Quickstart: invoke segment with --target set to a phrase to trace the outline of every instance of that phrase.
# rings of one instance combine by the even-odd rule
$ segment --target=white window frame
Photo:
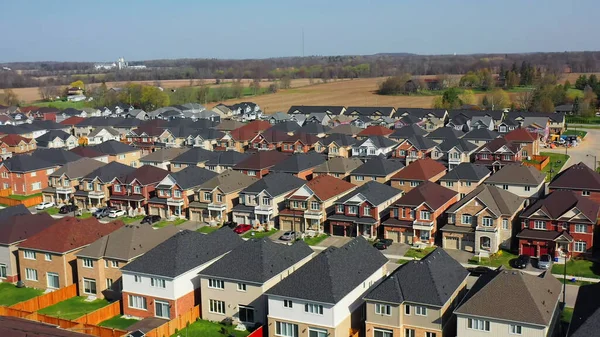
[[[534,220],[534,228],[532,229],[541,230],[545,230],[546,228],[546,222],[542,220]]]
[[[506,230],[508,230],[509,229],[508,220],[509,219],[502,219],[502,228]]]
[[[381,336],[384,337],[393,337],[393,331],[391,330],[382,329],[378,328],[374,328],[373,337],[374,337],[378,336],[376,334],[377,332],[381,333]]]
[[[420,184],[419,183],[418,181],[410,181],[410,187],[416,187]]]
[[[298,325],[293,323],[284,322],[276,321],[276,325],[275,334],[276,336],[289,337],[298,337]]]
[[[529,186],[524,186],[524,190],[527,192],[531,191],[531,187]]]
[[[583,224],[575,224],[574,227],[575,230],[573,231],[576,233],[586,233],[587,226]],[[583,228],[583,230],[580,229]]]
[[[45,261],[52,261],[52,255],[49,253],[45,253]]]
[[[284,308],[293,308],[293,301],[291,300],[284,300],[283,303]]]
[[[214,289],[218,289],[223,290],[224,288],[224,282],[223,280],[215,279],[209,279],[208,282],[208,287]]]
[[[590,196],[590,191],[587,190],[583,190],[582,192],[582,196]]]
[[[152,281],[150,283],[152,287],[161,288],[166,288],[166,279],[156,278],[153,277],[149,279]]]
[[[60,287],[60,279],[58,274],[53,272],[47,272],[47,284],[48,288],[53,289],[59,289]],[[58,281],[58,286],[52,286],[50,285],[50,281],[51,277],[56,277],[56,278]]]
[[[224,301],[211,299],[209,301],[209,312],[211,313],[225,315],[226,310],[226,306]]]
[[[514,335],[522,335],[522,333],[523,327],[519,325],[510,324],[509,327],[509,334]]]
[[[421,306],[415,306],[415,315],[420,316],[427,316],[427,307]]]
[[[492,227],[493,225],[493,219],[490,217],[486,216],[482,218],[482,226],[487,227]]]
[[[169,319],[170,317],[170,304],[167,302],[158,300],[154,300],[155,313],[155,317],[157,317]],[[157,310],[157,308],[160,304],[162,310],[166,305],[167,311],[167,315],[159,316]]]
[[[323,305],[319,304],[310,303],[306,303],[305,305],[304,312],[317,315],[323,315]]]
[[[391,310],[392,312],[391,305],[387,304],[385,304],[375,303],[375,313],[379,315],[387,316],[391,316]]]
[[[420,219],[423,220],[431,220],[431,212],[425,210],[421,210],[420,213]]]
[[[134,275],[134,282],[137,283],[141,283],[142,281],[142,276],[138,275]]]
[[[576,252],[581,253],[586,251],[587,249],[587,243],[584,241],[575,241],[573,245],[575,253]]]
[[[357,175],[356,177],[355,175],[355,180],[358,181],[364,181],[364,176]]]
[[[237,291],[244,292],[248,291],[247,290],[247,284],[243,283],[237,283]]]
[[[82,280],[83,286],[83,290],[84,294],[96,295],[97,293],[98,288],[97,287],[97,283],[95,279],[83,278]],[[91,292],[92,287],[91,286],[92,282],[94,285],[94,289],[95,287],[96,292]],[[90,291],[87,291],[86,285],[86,281],[90,285],[89,287]]]
[[[33,281],[38,281],[38,273],[36,269],[30,268],[25,268],[26,274],[26,280]]]
[[[34,251],[28,250],[24,250],[23,253],[24,259],[32,260],[36,260],[36,252]]]
[[[145,297],[141,296],[133,295],[129,294],[128,297],[128,307],[140,310],[147,310],[147,302]]]
[[[467,321],[467,329],[472,330],[489,332],[490,330],[490,322],[485,320],[468,318]]]
[[[461,219],[461,224],[472,224],[472,215],[468,214],[462,214]]]
[[[311,210],[320,210],[320,203],[316,201],[312,201],[311,204]]]
[[[85,268],[93,268],[94,264],[92,259],[88,258],[82,258],[82,266]]]
[[[3,263],[0,263],[0,279],[4,279],[7,278],[7,265]]]
[[[111,260],[111,265],[113,268],[117,268],[119,267],[118,263],[119,262],[115,260]]]

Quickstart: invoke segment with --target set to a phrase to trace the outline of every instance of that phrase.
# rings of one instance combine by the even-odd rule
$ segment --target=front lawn
[[[124,217],[120,218],[125,224],[129,224],[137,221],[141,221],[144,217],[143,215],[138,215],[140,216],[128,217]]]
[[[182,329],[177,333],[176,333],[171,337],[184,336],[191,336],[214,337],[232,336],[235,337],[245,337],[249,335],[249,331],[239,331],[235,330],[235,326],[230,325],[226,325],[214,322],[203,320],[199,320]]]
[[[39,210],[36,212],[40,213],[45,212],[49,214],[50,215],[54,215],[59,214],[59,208],[53,207],[42,210]]]
[[[208,234],[213,232],[217,230],[222,227],[216,226],[204,226],[200,228],[196,231],[203,233]]]
[[[82,213],[82,215],[78,216],[78,218],[83,219],[91,218],[94,215],[90,212],[84,212],[86,213]]]
[[[127,330],[127,328],[140,320],[134,319],[123,318],[122,315],[118,315],[114,317],[113,317],[98,324],[99,326],[117,329],[123,330]]]
[[[570,323],[573,315],[573,308],[565,307],[564,306],[561,316],[561,321],[566,323]]]
[[[80,296],[74,297],[45,308],[38,311],[37,313],[69,320],[73,320],[93,311],[97,310],[109,304],[109,302],[103,299],[99,299],[89,302],[86,301],[86,297]]]
[[[157,228],[161,228],[170,225],[178,226],[187,221],[187,219],[177,219],[173,221],[171,221],[163,220],[154,224],[153,227]]]
[[[550,162],[541,171],[547,174],[546,180],[549,181],[557,174],[559,173],[561,169],[565,164],[568,160],[570,156],[561,153],[547,152],[541,152],[540,155],[543,156],[547,156],[550,158]],[[550,171],[553,170],[553,172]]]
[[[315,246],[317,245],[329,237],[327,234],[322,234],[317,236],[311,237],[305,237],[304,240],[307,244],[311,246]]]
[[[0,283],[0,305],[5,306],[10,306],[20,302],[22,302],[41,295],[43,294],[43,291],[41,290],[30,288],[18,288],[14,285],[10,283]]]
[[[410,248],[404,255],[405,257],[409,257],[417,259],[421,259],[423,258],[437,248],[435,247],[425,247],[427,248],[420,249]]]
[[[244,238],[256,238],[258,239],[270,236],[278,231],[278,230],[274,228],[268,231],[250,231],[244,234],[243,237]]]
[[[25,195],[9,195],[8,198],[15,200],[20,200],[18,201],[26,200],[30,198],[37,197],[42,195],[42,193],[35,193],[37,194]]]
[[[489,258],[481,258],[481,262],[477,256],[470,258],[468,262],[470,264],[479,265],[497,268],[495,267],[504,266],[509,269],[512,268],[510,261],[517,258],[518,256],[508,251],[504,250],[499,250],[496,254],[492,254]]]
[[[568,275],[581,277],[594,278],[600,278],[599,274],[595,273],[598,267],[592,262],[587,260],[571,260],[567,262],[567,269],[566,274]],[[562,275],[564,271],[564,265],[560,264],[554,264],[552,267],[552,273]]]
[[[564,131],[562,135],[574,135],[579,137],[583,139],[587,134],[587,131],[580,130],[576,130],[571,129]]]
[[[400,260],[396,261],[397,264],[402,265],[407,263],[411,260],[403,259],[398,259]]]

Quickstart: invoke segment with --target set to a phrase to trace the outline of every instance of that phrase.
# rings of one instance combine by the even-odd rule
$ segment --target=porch
[[[56,205],[67,204],[71,203],[71,201],[74,195],[72,188],[55,188],[49,187],[42,190],[42,196],[44,202],[52,202]]]
[[[279,218],[280,226],[280,230],[285,231],[294,231],[303,233],[310,232],[315,235],[322,234],[324,231],[323,223],[322,223],[320,214],[315,215],[302,211],[297,211],[285,209],[280,212]]]
[[[112,195],[109,201],[110,206],[119,209],[125,210],[129,216],[142,215],[146,215],[145,204],[145,198],[140,195],[128,195],[118,196]]]
[[[378,221],[376,219],[368,217],[352,217],[339,214],[334,214],[329,217],[329,234],[335,236],[356,237],[360,235],[366,238],[377,238]]]
[[[154,197],[156,198],[151,198],[148,202],[148,214],[153,215],[158,215],[162,218],[166,219],[174,217],[185,218],[185,210],[183,207],[183,202],[173,204],[169,202],[169,199]]]

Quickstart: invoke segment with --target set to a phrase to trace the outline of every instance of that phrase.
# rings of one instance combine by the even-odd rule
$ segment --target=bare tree
[[[523,110],[527,110],[531,106],[533,99],[533,91],[524,91],[515,96],[515,101],[520,109]]]

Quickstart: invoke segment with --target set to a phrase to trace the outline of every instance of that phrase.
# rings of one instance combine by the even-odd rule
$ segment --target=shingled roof
[[[48,148],[42,149],[38,148],[33,153],[32,151],[31,156],[45,161],[51,163],[58,165],[63,165],[67,163],[75,161],[82,157],[74,153],[61,148]]]
[[[190,149],[171,159],[171,163],[186,164],[196,165],[199,163],[203,163],[217,156],[216,152],[211,151],[203,149],[204,148],[195,147]]]
[[[426,181],[446,171],[446,167],[441,163],[430,158],[426,158],[424,159],[419,159],[410,163],[410,164],[403,169],[392,177],[392,180],[405,180]]]
[[[287,154],[277,151],[259,151],[255,153],[250,155],[233,166],[233,169],[238,170],[260,170],[270,168],[275,165],[283,161],[289,157]]]
[[[545,181],[546,175],[545,173],[541,172],[534,167],[516,164],[510,164],[503,167],[487,179],[485,181],[486,184],[503,184],[526,185],[538,185]]]
[[[185,190],[199,187],[206,182],[218,175],[218,173],[202,168],[195,166],[189,166],[184,169],[174,173],[168,173],[176,182],[181,188]]]
[[[453,213],[469,202],[474,198],[478,200],[492,213],[499,217],[502,215],[512,215],[519,210],[524,203],[525,199],[514,194],[506,190],[493,186],[481,184],[483,185],[480,185],[452,206],[446,211],[449,213]]]
[[[359,133],[358,136],[387,136],[393,133],[394,131],[386,127],[377,125],[371,125],[366,128]]]
[[[247,187],[247,188],[243,190],[246,193],[259,193],[264,190],[268,192],[273,197],[286,193],[303,185],[306,181],[290,174],[284,173],[271,173]]]
[[[392,134],[389,135],[389,138],[396,139],[405,139],[409,138],[413,136],[424,136],[428,134],[428,132],[416,124],[411,124],[406,126],[395,129]]]
[[[11,172],[28,172],[40,170],[53,168],[59,165],[51,163],[33,156],[25,155],[17,155],[0,162],[0,166],[4,166]]]
[[[296,174],[310,169],[315,167],[325,162],[326,158],[322,154],[315,152],[311,152],[307,153],[297,153],[290,156],[286,159],[273,166],[270,171],[277,172],[292,173]]]
[[[320,175],[308,182],[304,186],[311,190],[317,198],[322,201],[326,201],[334,197],[347,192],[357,187],[357,186],[348,182],[344,180],[339,179],[329,175]],[[288,198],[293,195],[296,191],[289,193]],[[302,189],[303,187],[298,188]]]
[[[344,174],[352,172],[355,169],[364,164],[361,159],[352,157],[348,158],[342,157],[333,157],[328,160],[324,163],[316,167],[313,172],[316,173],[335,173]]]
[[[251,177],[238,171],[231,170],[227,170],[205,182],[200,186],[199,185],[198,190],[207,190],[211,191],[218,187],[223,193],[229,193],[241,190],[258,181],[258,179],[254,177]]]
[[[389,159],[382,155],[373,157],[357,168],[352,172],[352,176],[353,175],[376,176],[381,177],[385,177],[404,168],[405,166],[402,161],[403,160],[393,158]]]
[[[49,227],[49,226],[53,224],[54,220],[48,213],[44,212],[43,213],[33,214],[22,214],[5,217],[2,213],[0,220],[0,244],[9,245],[25,240],[30,237]]]
[[[578,292],[570,325],[568,331],[568,337],[586,337],[593,336],[600,331],[600,303],[597,298],[600,298],[600,283],[595,283],[595,284],[580,286]]]
[[[92,148],[102,153],[111,155],[115,155],[127,153],[136,151],[140,151],[139,150],[129,145],[113,140],[109,140],[94,146]]]
[[[65,174],[69,179],[78,179],[83,177],[99,168],[101,168],[107,164],[87,157],[83,157],[75,161],[67,163],[63,166],[48,176],[51,177],[60,177]]]
[[[102,166],[83,177],[83,180],[92,180],[98,178],[101,182],[106,183],[111,182],[115,178],[119,179],[120,181],[124,181],[127,176],[137,169],[135,168],[115,161]]]
[[[520,214],[523,217],[533,217],[536,212],[541,211],[546,214],[550,218],[554,220],[561,219],[564,214],[574,208],[578,210],[595,225],[600,211],[600,206],[594,201],[588,198],[578,195],[571,191],[565,190],[558,190],[551,193],[544,198],[538,200]]]
[[[339,203],[343,203],[347,201],[355,196],[359,194],[363,196],[369,202],[374,205],[378,205],[389,199],[402,194],[402,191],[398,189],[392,187],[375,181],[369,181],[346,195],[337,201]]]
[[[145,165],[136,169],[119,180],[122,184],[129,184],[135,180],[139,182],[143,185],[148,185],[160,182],[163,179],[169,174],[169,171],[153,166],[149,165]]]
[[[445,175],[438,180],[443,181],[463,181],[478,182],[482,179],[487,177],[491,175],[491,171],[484,165],[480,165],[471,163],[461,163]]]
[[[411,206],[416,207],[424,203],[428,205],[431,209],[436,210],[456,197],[458,193],[457,192],[444,187],[440,185],[426,180],[425,182],[412,189],[395,202],[396,205]]]
[[[555,177],[549,185],[549,189],[562,189],[587,190],[600,191],[600,174],[590,168],[582,162],[571,166],[558,174]]]

